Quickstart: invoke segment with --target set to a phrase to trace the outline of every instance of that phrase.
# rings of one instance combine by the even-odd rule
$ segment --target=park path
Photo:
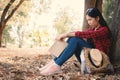
[[[48,51],[48,47],[41,47],[39,48],[0,48],[0,58],[3,57],[12,57],[16,56],[23,57],[33,57],[39,55],[45,55],[49,54]]]

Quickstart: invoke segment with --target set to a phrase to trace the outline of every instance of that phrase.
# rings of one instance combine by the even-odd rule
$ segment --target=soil
[[[47,76],[42,76],[41,77],[40,72],[37,67],[42,67],[49,62],[52,58],[52,57],[47,51],[48,48],[44,47],[45,48],[14,48],[16,49],[8,48],[0,48],[0,80],[120,80],[120,65],[114,65],[114,73],[102,73],[92,74],[82,75],[80,72],[80,65],[78,61],[76,60],[74,56],[67,61],[61,66],[62,70],[62,72],[61,73]]]

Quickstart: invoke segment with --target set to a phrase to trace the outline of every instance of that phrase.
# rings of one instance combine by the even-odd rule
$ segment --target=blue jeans
[[[64,50],[59,57],[55,57],[54,60],[56,64],[60,66],[71,57],[72,57],[74,53],[76,57],[79,62],[81,63],[80,55],[81,51],[83,48],[84,47],[91,48],[95,47],[89,44],[89,43],[85,41],[81,38],[77,37],[72,37],[67,40],[68,45]]]

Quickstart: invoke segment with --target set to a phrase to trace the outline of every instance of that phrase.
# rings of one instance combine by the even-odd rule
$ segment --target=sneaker
[[[58,66],[55,62],[53,63],[47,67],[45,67],[47,68],[43,70],[39,73],[42,75],[50,75],[58,73],[62,72],[61,71],[61,69],[59,65]]]
[[[54,62],[53,60],[51,61],[44,66],[45,67],[39,68],[38,67],[39,71],[41,71],[45,69]]]

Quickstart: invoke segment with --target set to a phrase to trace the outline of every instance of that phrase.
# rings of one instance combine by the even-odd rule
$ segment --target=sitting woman
[[[71,57],[74,55],[75,55],[77,59],[81,64],[80,54],[81,56],[81,51],[83,48],[84,47],[91,48],[95,48],[100,50],[101,51],[102,51],[108,55],[109,51],[110,43],[111,33],[102,15],[98,9],[96,8],[91,8],[86,11],[86,19],[89,25],[89,28],[87,30],[83,31],[76,31],[63,34],[60,35],[56,37],[56,40],[62,40],[66,38],[68,38],[67,42],[68,44],[66,48],[64,50],[59,57],[55,57],[52,61],[47,64],[47,65],[40,69],[40,74],[43,75],[48,75],[53,74],[61,70],[61,68],[60,68],[63,64],[66,61]],[[85,39],[87,40],[84,40]]]

